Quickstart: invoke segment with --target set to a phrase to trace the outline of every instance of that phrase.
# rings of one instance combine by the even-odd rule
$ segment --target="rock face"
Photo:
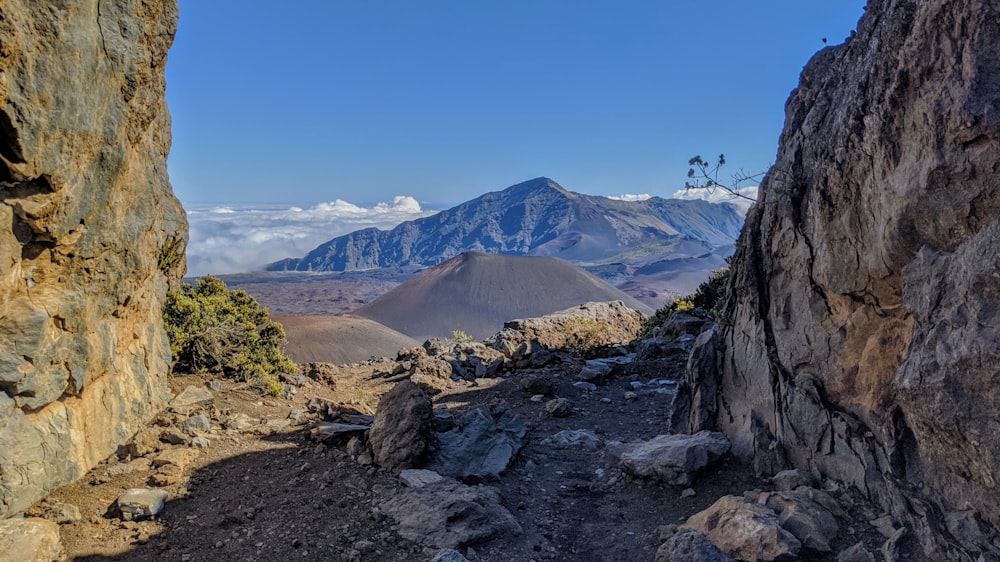
[[[996,532],[1000,518],[1000,394],[1000,224],[1000,56],[1000,6],[983,0],[872,0],[853,37],[843,45],[821,50],[803,71],[800,85],[790,98],[776,163],[761,186],[761,202],[750,212],[734,261],[729,319],[706,351],[718,350],[717,358],[697,361],[688,381],[689,412],[678,420],[678,430],[720,429],[733,439],[735,453],[752,459],[762,473],[792,467],[857,486],[904,523],[927,556],[957,559],[997,556]]]
[[[43,3],[27,0],[5,0],[0,8],[0,282],[0,518],[29,506],[48,490],[75,478],[121,445],[165,402],[169,349],[161,319],[161,302],[167,288],[183,274],[187,229],[184,215],[167,180],[166,158],[170,142],[170,121],[164,98],[164,67],[176,26],[177,8],[174,0],[134,0]]]

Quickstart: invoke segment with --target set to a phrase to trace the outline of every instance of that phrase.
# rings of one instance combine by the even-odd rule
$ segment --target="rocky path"
[[[350,458],[346,445],[324,445],[309,437],[314,415],[297,423],[287,418],[315,397],[336,401],[337,394],[313,382],[291,400],[266,398],[222,380],[222,390],[212,395],[218,415],[206,410],[215,430],[207,432],[212,446],[200,450],[183,442],[166,449],[192,452],[179,466],[184,472],[171,484],[148,458],[103,464],[77,483],[57,491],[33,510],[39,516],[75,505],[80,511],[80,520],[63,519],[62,538],[71,560],[208,560],[212,559],[287,560],[289,556],[339,560],[429,560],[440,549],[398,537],[392,520],[378,506],[405,491],[405,484],[390,472]],[[576,389],[566,393],[572,406],[566,417],[552,417],[512,380],[496,379],[462,391],[439,395],[436,401],[458,415],[476,408],[502,405],[527,421],[523,449],[500,478],[484,484],[499,489],[501,502],[517,520],[521,531],[461,549],[470,560],[650,560],[661,541],[658,526],[678,522],[709,504],[710,491],[682,499],[680,490],[626,479],[598,449],[607,440],[631,440],[660,433],[669,397],[665,394],[625,400],[622,385],[606,385],[593,392]],[[170,496],[162,512],[150,521],[126,521],[113,515],[112,503],[125,489],[161,484]],[[546,440],[561,431],[584,429],[602,441],[561,447]],[[205,385],[201,377],[184,377],[176,385]],[[250,426],[237,423],[227,430],[229,419],[249,421]],[[731,471],[724,481],[732,482],[739,471]],[[155,460],[163,451],[149,454]]]
[[[733,494],[728,516],[751,518],[772,534],[774,558],[799,553],[816,560],[869,560],[897,530],[846,490],[810,491],[807,497],[760,493],[778,484],[753,478],[751,469],[738,463],[706,435],[695,448],[663,449],[675,373],[682,367],[687,344],[662,347],[653,359],[638,363],[633,355],[589,361],[553,353],[497,375],[467,379],[434,374],[435,350],[347,367],[316,367],[298,379],[294,395],[268,399],[242,385],[193,376],[173,380],[178,399],[136,441],[76,483],[55,492],[28,513],[59,522],[66,559],[75,560],[430,560],[729,560],[698,533],[678,532],[678,527],[725,496]],[[382,395],[394,411],[411,411],[408,400],[422,400],[432,393],[427,420],[433,425],[431,447],[414,471],[390,464],[367,429]],[[160,512],[151,517],[125,515],[115,499],[131,487],[164,491],[167,499]],[[490,353],[465,355],[455,370],[482,368]],[[402,394],[400,382],[413,379],[408,397],[387,397]],[[395,442],[391,450],[405,456],[408,442]],[[726,546],[739,557],[749,558],[739,545]],[[797,510],[808,514],[804,521],[787,516]],[[858,557],[837,556],[853,547]],[[798,526],[794,536],[780,525]]]

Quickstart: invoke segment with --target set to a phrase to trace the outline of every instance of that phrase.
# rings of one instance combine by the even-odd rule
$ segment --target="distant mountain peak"
[[[576,194],[567,190],[550,178],[544,177],[538,177],[509,187],[499,192],[506,194],[518,194],[522,196],[554,190],[566,196],[575,196]]]
[[[550,178],[538,177],[495,192],[491,192],[434,215],[402,223],[390,231],[371,229],[361,230],[335,238],[316,248],[303,258],[285,260],[269,265],[270,270],[342,271],[402,266],[433,266],[466,251],[476,251],[490,254],[555,256],[581,265],[601,263],[632,248],[668,243],[682,238],[700,241],[708,252],[713,247],[733,244],[744,221],[741,213],[726,205],[712,205],[702,201],[681,201],[656,198],[634,202],[625,202],[578,194],[567,190]]]
[[[464,331],[478,339],[486,338],[500,330],[505,322],[515,318],[536,317],[587,302],[623,301],[626,305],[645,314],[653,314],[651,308],[575,265],[550,257],[505,255],[476,252],[465,252],[426,270],[373,301],[356,310],[358,316],[371,319],[420,341],[430,337],[443,337],[457,329]]]

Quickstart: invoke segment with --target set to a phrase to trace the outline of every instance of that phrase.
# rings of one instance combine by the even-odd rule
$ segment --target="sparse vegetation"
[[[560,327],[564,340],[563,348],[576,355],[586,356],[592,354],[596,348],[604,347],[607,343],[606,335],[608,330],[607,325],[594,319],[580,315],[572,315]]]
[[[285,333],[281,325],[269,319],[267,309],[261,307],[255,299],[242,290],[229,290],[221,280],[211,276],[201,277],[194,286],[184,283],[179,290],[168,293],[163,312],[164,325],[170,340],[174,372],[210,372],[258,384],[271,394],[279,395],[283,388],[277,375],[294,373],[296,366],[284,353]]]
[[[166,239],[161,249],[158,261],[158,268],[165,274],[175,268],[180,262],[183,257],[183,240],[175,237],[171,237]]]
[[[452,330],[452,336],[446,343],[453,345],[469,344],[475,342],[476,340],[474,337],[461,330]]]
[[[723,320],[723,313],[722,308],[724,304],[730,272],[729,266],[713,270],[709,279],[701,283],[694,293],[685,297],[675,298],[672,302],[656,311],[654,315],[647,320],[640,337],[648,337],[653,329],[664,324],[674,312],[692,312],[699,310],[711,315],[717,322]]]

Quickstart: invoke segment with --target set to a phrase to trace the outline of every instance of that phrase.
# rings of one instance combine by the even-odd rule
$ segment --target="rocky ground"
[[[738,559],[872,560],[897,557],[901,532],[854,493],[823,482],[807,488],[808,477],[788,472],[773,480],[754,478],[752,470],[725,453],[729,445],[721,435],[666,437],[673,382],[684,363],[699,323],[693,322],[636,347],[607,347],[590,360],[539,343],[546,339],[536,324],[487,346],[473,343],[431,342],[395,358],[347,366],[311,365],[290,381],[288,396],[267,397],[244,384],[197,374],[173,379],[174,402],[134,441],[77,482],[51,494],[27,513],[59,523],[65,560],[463,560],[729,560],[708,538]],[[141,502],[130,504],[117,498],[134,487],[165,495],[162,511],[147,517]]]

